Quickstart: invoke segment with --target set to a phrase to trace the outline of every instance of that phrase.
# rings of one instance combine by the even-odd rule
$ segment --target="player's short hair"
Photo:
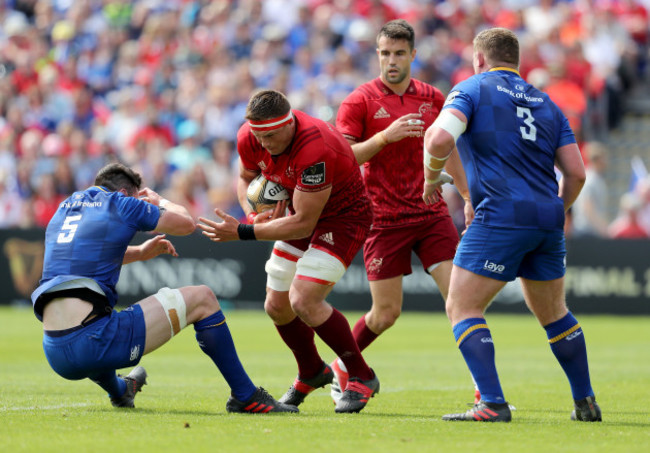
[[[406,40],[409,44],[411,50],[415,49],[415,33],[413,28],[405,19],[397,19],[388,22],[383,25],[376,38],[377,44],[382,36],[392,40]]]
[[[118,163],[111,163],[100,169],[96,176],[94,185],[102,186],[113,192],[114,192],[124,189],[129,196],[135,196],[138,192],[142,183],[142,177],[136,172],[122,164]]]
[[[475,50],[483,52],[490,61],[494,63],[504,63],[519,66],[519,42],[517,37],[511,30],[504,28],[491,28],[482,31],[475,37],[473,42]]]
[[[285,95],[278,91],[274,90],[261,90],[252,96],[247,105],[245,118],[252,121],[261,121],[285,115],[287,115],[291,109],[291,105]]]

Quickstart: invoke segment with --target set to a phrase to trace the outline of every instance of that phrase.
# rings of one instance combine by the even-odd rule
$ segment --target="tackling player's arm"
[[[449,108],[442,111],[434,123],[427,129],[424,139],[424,170],[425,178],[423,198],[426,204],[431,204],[437,202],[439,198],[438,191],[441,184],[440,175],[447,161],[454,152],[457,139],[465,131],[467,124],[467,119],[461,111],[453,108]]]
[[[138,193],[138,197],[142,200],[155,205],[159,207],[160,214],[154,231],[178,236],[190,235],[196,229],[196,223],[186,208],[161,197],[158,193],[148,188],[144,188]],[[145,261],[160,255],[161,254],[169,254],[173,256],[178,256],[172,243],[165,238],[165,234],[160,234],[136,246],[128,246],[123,259],[122,264],[126,264],[137,261]]]
[[[577,198],[585,182],[586,178],[584,164],[578,147],[576,143],[572,143],[561,147],[556,150],[555,164],[562,174],[559,186],[559,196],[563,199],[565,212],[569,209]]]
[[[148,188],[144,188],[139,193],[140,199],[146,201],[159,207],[160,211],[160,216],[157,224],[154,230],[158,232],[178,236],[183,236],[191,234],[196,229],[196,224],[191,215],[185,207],[163,198],[154,191]]]
[[[363,164],[368,161],[382,150],[387,145],[401,140],[404,138],[418,136],[424,129],[420,120],[421,114],[417,113],[411,113],[403,116],[397,119],[387,128],[377,133],[365,141],[357,143],[356,139],[346,134],[344,136],[352,147],[354,154],[359,165]]]
[[[128,246],[122,262],[123,265],[138,261],[145,261],[163,254],[169,254],[177,258],[178,255],[173,245],[169,240],[165,239],[165,235],[161,234],[154,237],[137,246]]]

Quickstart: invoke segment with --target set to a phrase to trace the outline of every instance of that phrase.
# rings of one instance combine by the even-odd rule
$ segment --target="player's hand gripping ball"
[[[254,212],[259,213],[269,209],[273,209],[276,204],[280,201],[289,199],[289,195],[286,189],[279,184],[266,179],[263,174],[260,174],[252,180],[248,187],[247,194],[247,200],[251,208]]]

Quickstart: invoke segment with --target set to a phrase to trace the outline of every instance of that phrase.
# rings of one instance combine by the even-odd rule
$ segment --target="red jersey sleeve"
[[[334,170],[336,163],[336,155],[328,151],[325,142],[321,135],[319,137],[309,141],[303,146],[296,161],[296,172],[297,176],[296,185],[296,190],[304,192],[318,192],[328,188],[332,185],[334,174]]]
[[[441,111],[443,106],[446,99],[442,92],[436,88],[434,88],[434,93],[433,102],[434,110],[438,112],[437,113],[438,115]],[[437,114],[436,117],[437,119]]]
[[[362,141],[362,137],[364,137],[367,108],[365,100],[354,91],[343,102],[339,108],[336,120],[336,128],[347,138],[352,138],[357,142]]]

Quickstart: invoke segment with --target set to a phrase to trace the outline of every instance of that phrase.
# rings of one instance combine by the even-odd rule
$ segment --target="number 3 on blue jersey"
[[[523,139],[532,141],[536,141],[536,136],[537,128],[532,124],[535,120],[529,108],[517,106],[517,118],[524,118],[524,124],[529,128],[521,127],[519,128],[521,132]]]
[[[83,215],[75,215],[73,216],[67,216],[61,228],[63,231],[58,235],[57,239],[57,243],[71,243],[78,227],[78,223]]]

